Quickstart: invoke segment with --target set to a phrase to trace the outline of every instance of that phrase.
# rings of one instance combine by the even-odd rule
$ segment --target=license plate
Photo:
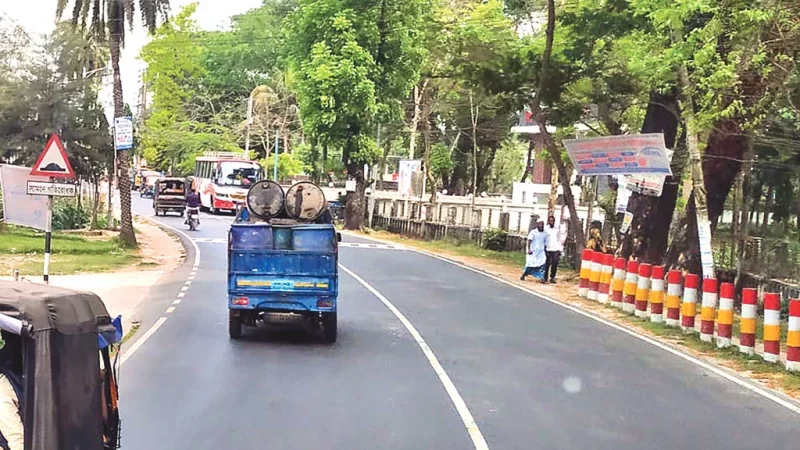
[[[294,288],[294,282],[290,281],[276,280],[277,281],[272,281],[271,285],[272,289],[277,290],[293,290]]]
[[[268,322],[277,323],[293,323],[298,322],[302,320],[303,316],[298,314],[288,313],[266,313],[265,318]]]

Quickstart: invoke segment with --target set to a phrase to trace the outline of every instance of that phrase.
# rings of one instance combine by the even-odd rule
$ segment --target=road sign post
[[[51,251],[53,204],[53,196],[70,197],[76,195],[76,186],[55,182],[55,178],[68,179],[75,179],[75,173],[69,162],[68,158],[62,143],[57,134],[53,133],[44,149],[31,170],[31,175],[50,177],[50,182],[40,182],[28,181],[27,186],[27,194],[32,195],[42,195],[47,196],[47,207],[45,227],[45,239],[43,281],[49,285],[49,272]]]

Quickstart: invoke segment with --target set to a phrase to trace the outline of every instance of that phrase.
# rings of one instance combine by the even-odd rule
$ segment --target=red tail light
[[[329,299],[321,299],[317,301],[317,307],[320,308],[332,308],[333,306],[333,301]]]
[[[233,305],[241,306],[245,306],[249,305],[249,299],[246,297],[234,297],[232,300]]]

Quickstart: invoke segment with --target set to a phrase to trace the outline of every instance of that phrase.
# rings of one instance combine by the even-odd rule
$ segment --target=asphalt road
[[[156,291],[152,318],[136,336],[141,340],[153,322],[161,324],[121,367],[121,406],[123,414],[123,450],[378,449],[468,449],[480,447],[479,435],[490,449],[788,449],[800,446],[800,415],[703,368],[593,320],[476,273],[415,252],[377,247],[341,247],[340,263],[372,288],[368,288],[344,270],[340,272],[339,341],[328,346],[300,331],[258,330],[239,342],[227,338],[226,283],[226,235],[231,216],[202,216],[200,230],[192,234],[201,252],[199,268],[180,299],[180,277],[191,277],[191,265],[173,273]],[[135,211],[151,216],[149,202],[135,200]],[[182,218],[159,218],[164,223],[185,231]],[[465,427],[464,412],[474,417],[476,427]],[[408,321],[405,325],[383,301],[390,303]],[[345,237],[346,244],[366,241]],[[406,325],[419,332],[415,337]]]

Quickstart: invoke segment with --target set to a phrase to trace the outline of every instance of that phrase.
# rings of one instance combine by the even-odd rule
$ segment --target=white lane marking
[[[405,327],[418,345],[441,382],[455,407],[473,443],[476,450],[488,450],[488,446],[475,420],[454,384],[438,360],[433,351],[410,321],[384,296],[367,282],[343,265],[339,264],[340,268],[372,293],[388,308]]]
[[[120,366],[124,365],[127,360],[140,348],[141,348],[148,339],[166,322],[167,318],[165,317],[160,317],[147,331],[144,335],[133,343],[133,344],[127,351],[122,354],[120,361]]]
[[[195,279],[195,275],[190,275],[188,278],[188,280],[193,280]]]
[[[182,298],[185,297],[186,293],[185,292],[181,292],[177,294],[178,298]]]
[[[591,319],[650,344],[713,373],[741,387],[765,398],[800,415],[800,406],[784,399],[766,389],[739,378],[719,368],[637,332],[633,330],[553,298],[526,288],[491,274],[425,251],[414,248],[408,248],[413,252],[419,253],[479,274],[519,290],[527,293]],[[366,238],[359,235],[358,238],[380,241],[373,238]]]
[[[186,282],[185,280],[185,286],[191,286],[192,282],[191,280],[187,280]]]
[[[181,302],[181,300],[179,299],[177,299],[173,301],[174,306],[175,305],[179,305]]]
[[[186,291],[190,288],[188,286],[184,285],[181,289],[181,291]]]
[[[165,311],[165,313],[170,314],[175,311],[176,308],[173,306],[169,306]]]
[[[225,238],[194,238],[193,241],[197,243],[222,244],[227,244],[227,239]]]

